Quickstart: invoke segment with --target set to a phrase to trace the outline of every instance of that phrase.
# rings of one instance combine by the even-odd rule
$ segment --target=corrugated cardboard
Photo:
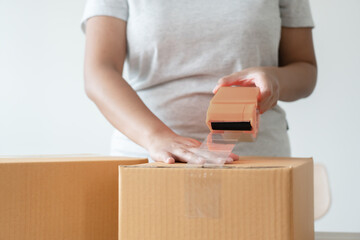
[[[42,156],[20,157],[0,157],[0,240],[112,240],[117,239],[118,209],[118,165],[146,163],[146,159],[140,159],[121,157],[109,157],[85,155],[86,156]]]
[[[313,164],[311,159],[248,157],[235,163],[221,167],[205,167],[182,164],[167,165],[158,163],[119,167],[119,240],[137,240],[141,239],[152,240],[259,240],[314,240],[313,179]]]

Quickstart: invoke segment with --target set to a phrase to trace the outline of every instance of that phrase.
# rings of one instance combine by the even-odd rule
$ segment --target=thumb
[[[239,156],[237,154],[233,153],[231,153],[229,157],[230,157],[234,160],[232,161],[236,161],[239,160]]]
[[[168,152],[164,151],[160,152],[157,152],[153,154],[150,154],[150,157],[156,162],[162,162],[171,164],[176,162],[175,161],[175,160],[173,156]]]
[[[217,85],[213,90],[214,95],[218,90],[220,87],[227,86],[237,85],[242,86],[252,86],[254,85],[253,80],[253,78],[249,77],[248,74],[247,74],[239,72],[224,77],[218,80],[218,84]]]
[[[163,155],[162,157],[162,161],[165,163],[171,164],[175,163],[175,160],[173,156],[168,152],[165,152],[161,155]]]

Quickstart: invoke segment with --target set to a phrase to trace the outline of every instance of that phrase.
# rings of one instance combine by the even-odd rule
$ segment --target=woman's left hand
[[[280,90],[279,81],[274,71],[276,71],[275,67],[257,67],[246,69],[221,78],[218,82],[217,86],[214,88],[213,93],[215,94],[220,87],[237,85],[240,86],[255,86],[260,89],[259,104],[258,106],[260,113],[263,113],[270,109],[276,105],[280,95]]]

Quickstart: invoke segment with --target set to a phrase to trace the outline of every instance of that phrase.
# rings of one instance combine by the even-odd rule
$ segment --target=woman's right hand
[[[169,163],[176,163],[174,161],[191,163],[195,164],[214,163],[229,163],[235,160],[238,160],[238,156],[232,153],[229,157],[220,157],[215,154],[208,151],[200,148],[201,142],[191,138],[183,137],[174,133],[163,135],[158,135],[157,137],[153,138],[147,149],[148,149],[151,158],[155,161]]]

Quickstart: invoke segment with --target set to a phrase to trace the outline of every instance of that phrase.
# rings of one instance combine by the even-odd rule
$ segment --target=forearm
[[[312,37],[312,28],[284,28],[283,26],[281,33],[281,37],[279,49],[279,67],[275,69],[275,73],[279,82],[280,93],[279,100],[286,101],[294,101],[308,96],[311,94],[315,87],[317,75],[317,66],[315,54]]]
[[[98,107],[103,114],[113,126],[128,137],[134,142],[147,149],[155,133],[158,135],[162,134],[169,135],[175,134],[171,130],[152,113],[145,105],[136,93],[122,77],[118,71],[109,67],[100,67],[97,69],[92,68],[92,70],[85,74],[85,83],[86,91],[89,97]]]
[[[279,100],[288,102],[297,100],[308,96],[311,94],[315,87],[317,75],[317,67],[312,64],[304,62],[297,62],[293,63],[280,67],[265,67],[269,72],[275,76],[279,83]]]

